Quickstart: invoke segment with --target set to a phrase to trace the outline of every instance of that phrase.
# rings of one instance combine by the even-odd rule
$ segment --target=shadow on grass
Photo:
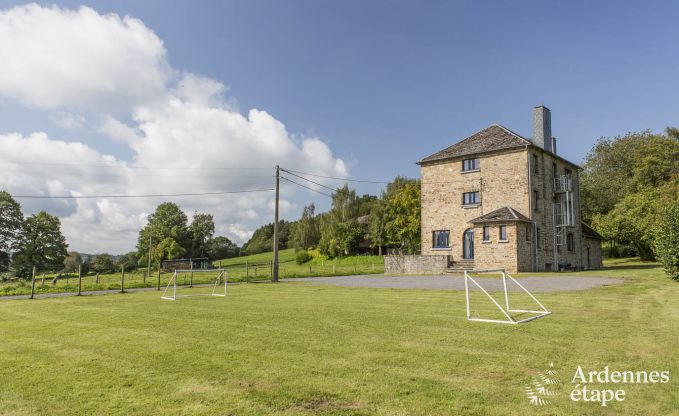
[[[651,269],[659,267],[659,264],[655,263],[648,263],[650,264],[636,265],[616,265],[606,266],[602,269],[600,270],[632,270]]]

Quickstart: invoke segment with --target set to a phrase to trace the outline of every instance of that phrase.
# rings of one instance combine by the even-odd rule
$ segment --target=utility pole
[[[146,276],[144,278],[144,285],[145,287],[147,277],[150,278],[151,257],[151,250],[152,242],[152,238],[149,231],[149,248],[148,255],[147,272]]]
[[[279,195],[280,173],[280,169],[279,165],[276,165],[276,169],[275,196],[275,215],[274,224],[273,247],[273,269],[272,278],[273,282],[278,282],[278,233],[279,211]]]

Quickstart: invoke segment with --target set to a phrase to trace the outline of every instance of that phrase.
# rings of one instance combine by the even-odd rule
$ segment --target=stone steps
[[[475,266],[474,260],[460,260],[454,262],[446,269],[446,273],[451,274],[461,274],[465,271],[473,270]]]

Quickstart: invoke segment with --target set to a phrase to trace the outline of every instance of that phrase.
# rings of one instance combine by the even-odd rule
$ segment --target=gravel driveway
[[[359,275],[357,276],[322,277],[282,279],[288,282],[300,282],[313,285],[327,285],[353,287],[386,288],[417,289],[446,290],[464,290],[464,276],[392,276],[370,275]],[[515,278],[530,291],[541,292],[577,291],[623,283],[623,279],[561,275],[553,277],[541,277]],[[488,291],[502,291],[502,279],[491,277],[473,277]],[[508,290],[516,291],[520,289],[508,279]]]

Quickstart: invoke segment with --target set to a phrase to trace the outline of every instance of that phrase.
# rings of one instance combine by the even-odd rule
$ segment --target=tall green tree
[[[385,209],[386,225],[386,233],[389,239],[390,245],[398,247],[407,253],[412,254],[417,253],[420,249],[421,235],[421,203],[420,198],[421,192],[419,180],[401,177],[397,177],[393,182],[388,185],[384,197],[386,205]]]
[[[613,210],[616,204],[628,195],[661,185],[669,181],[679,173],[679,140],[676,136],[652,134],[649,130],[611,138],[600,138],[585,158],[580,176],[583,217],[584,222],[590,222],[596,214],[603,215]]]
[[[107,253],[97,254],[91,261],[90,266],[91,269],[98,273],[107,273],[115,271],[115,265],[113,259],[111,255]]]
[[[292,241],[292,246],[297,249],[307,250],[311,247],[317,246],[320,238],[320,234],[318,220],[315,215],[315,206],[313,203],[304,207],[301,218],[297,222],[293,230],[291,239]]]
[[[191,257],[204,257],[206,254],[207,247],[209,240],[213,237],[215,230],[215,226],[213,217],[211,214],[199,213],[195,213],[192,222],[188,229],[191,240]]]
[[[29,277],[34,266],[37,272],[58,271],[62,269],[67,255],[67,246],[65,238],[61,233],[60,222],[58,218],[43,211],[25,219],[22,225],[22,237],[12,259],[17,274],[24,277]]]
[[[187,250],[183,248],[180,244],[171,237],[167,237],[160,242],[153,250],[152,261],[157,264],[161,264],[163,260],[173,260],[182,258],[186,254]]]
[[[656,227],[656,237],[654,241],[655,248],[658,258],[662,264],[668,276],[675,280],[679,280],[679,199],[670,205],[665,211],[663,217]]]
[[[388,244],[388,236],[386,226],[386,222],[387,218],[386,214],[386,203],[383,199],[379,199],[374,203],[370,213],[369,234],[372,247],[377,247],[379,256],[383,254],[382,250],[384,246]]]
[[[207,244],[207,255],[210,260],[216,260],[229,258],[239,256],[239,247],[228,238],[224,236],[219,236],[209,240]]]
[[[83,263],[82,257],[79,252],[73,251],[69,251],[66,258],[64,260],[64,266],[62,270],[63,273],[74,273],[78,272],[80,266],[81,268]]]
[[[116,270],[121,270],[122,267],[126,271],[132,271],[137,269],[139,264],[139,260],[136,252],[129,252],[118,257],[115,266]]]
[[[354,191],[349,189],[346,184],[332,194],[332,207],[330,211],[320,219],[320,232],[319,249],[322,253],[331,257],[350,255],[355,254],[358,245],[365,235],[363,227],[357,222],[360,212],[360,200]]]
[[[0,191],[0,254],[6,258],[11,252],[15,250],[20,240],[23,221],[24,220],[20,205],[17,201],[12,198],[10,194],[4,191]]]
[[[156,209],[154,213],[150,215],[146,226],[140,231],[137,246],[137,254],[139,261],[143,262],[148,257],[149,241],[149,237],[151,237],[151,243],[154,250],[160,243],[169,238],[177,245],[182,248],[184,253],[191,247],[191,241],[187,223],[189,222],[186,215],[176,204],[167,202],[159,205]],[[168,241],[164,244],[167,248]],[[173,252],[177,252],[176,248]]]

